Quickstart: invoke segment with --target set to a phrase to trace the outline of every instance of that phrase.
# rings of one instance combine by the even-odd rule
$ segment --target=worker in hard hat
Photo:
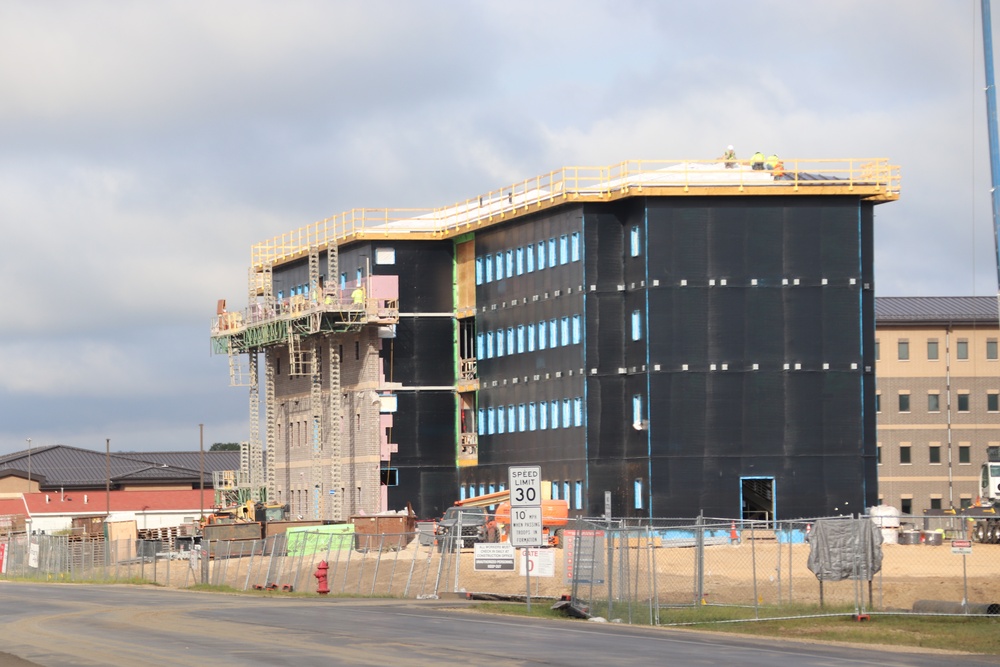
[[[764,168],[765,159],[763,153],[758,151],[753,154],[751,161],[751,166],[753,170],[763,170]]]
[[[735,150],[733,145],[728,145],[723,157],[725,161],[725,168],[731,169],[736,167],[736,157]]]
[[[356,306],[365,304],[365,292],[364,287],[360,285],[353,290],[351,295],[352,301]]]

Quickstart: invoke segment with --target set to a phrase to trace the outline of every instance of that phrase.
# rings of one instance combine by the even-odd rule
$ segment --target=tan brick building
[[[920,514],[926,509],[958,508],[973,503],[978,496],[980,464],[985,460],[987,446],[1000,444],[1000,360],[998,356],[998,309],[995,297],[880,297],[876,299],[876,384],[879,496],[884,503],[900,508],[904,513]]]

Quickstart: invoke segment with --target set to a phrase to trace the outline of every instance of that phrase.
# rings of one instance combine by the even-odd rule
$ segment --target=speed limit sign
[[[540,466],[511,466],[508,470],[510,495],[510,504],[512,508],[521,507],[539,507],[541,503],[541,477]]]

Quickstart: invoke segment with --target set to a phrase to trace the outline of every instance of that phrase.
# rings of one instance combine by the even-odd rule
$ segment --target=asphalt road
[[[43,585],[0,582],[0,667],[43,667],[173,665],[251,666],[292,665],[299,667],[340,665],[415,666],[463,665],[506,666],[519,665],[648,667],[652,665],[770,667],[880,666],[935,667],[948,662],[971,666],[999,664],[994,657],[962,657],[750,639],[705,633],[571,621],[545,621],[470,613],[458,609],[464,602],[254,597],[123,586]]]

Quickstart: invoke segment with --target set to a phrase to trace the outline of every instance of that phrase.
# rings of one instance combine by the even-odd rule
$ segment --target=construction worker
[[[753,154],[751,161],[751,165],[753,170],[764,170],[764,165],[765,159],[763,153],[758,151]]]
[[[360,285],[352,291],[352,300],[355,305],[364,305],[365,301],[365,292],[363,287]]]
[[[735,151],[733,145],[729,145],[726,150],[723,157],[725,161],[725,168],[731,169],[736,167],[736,156]]]
[[[776,154],[771,154],[767,159],[765,165],[766,169],[772,171],[773,176],[781,176],[784,172],[783,164]]]

